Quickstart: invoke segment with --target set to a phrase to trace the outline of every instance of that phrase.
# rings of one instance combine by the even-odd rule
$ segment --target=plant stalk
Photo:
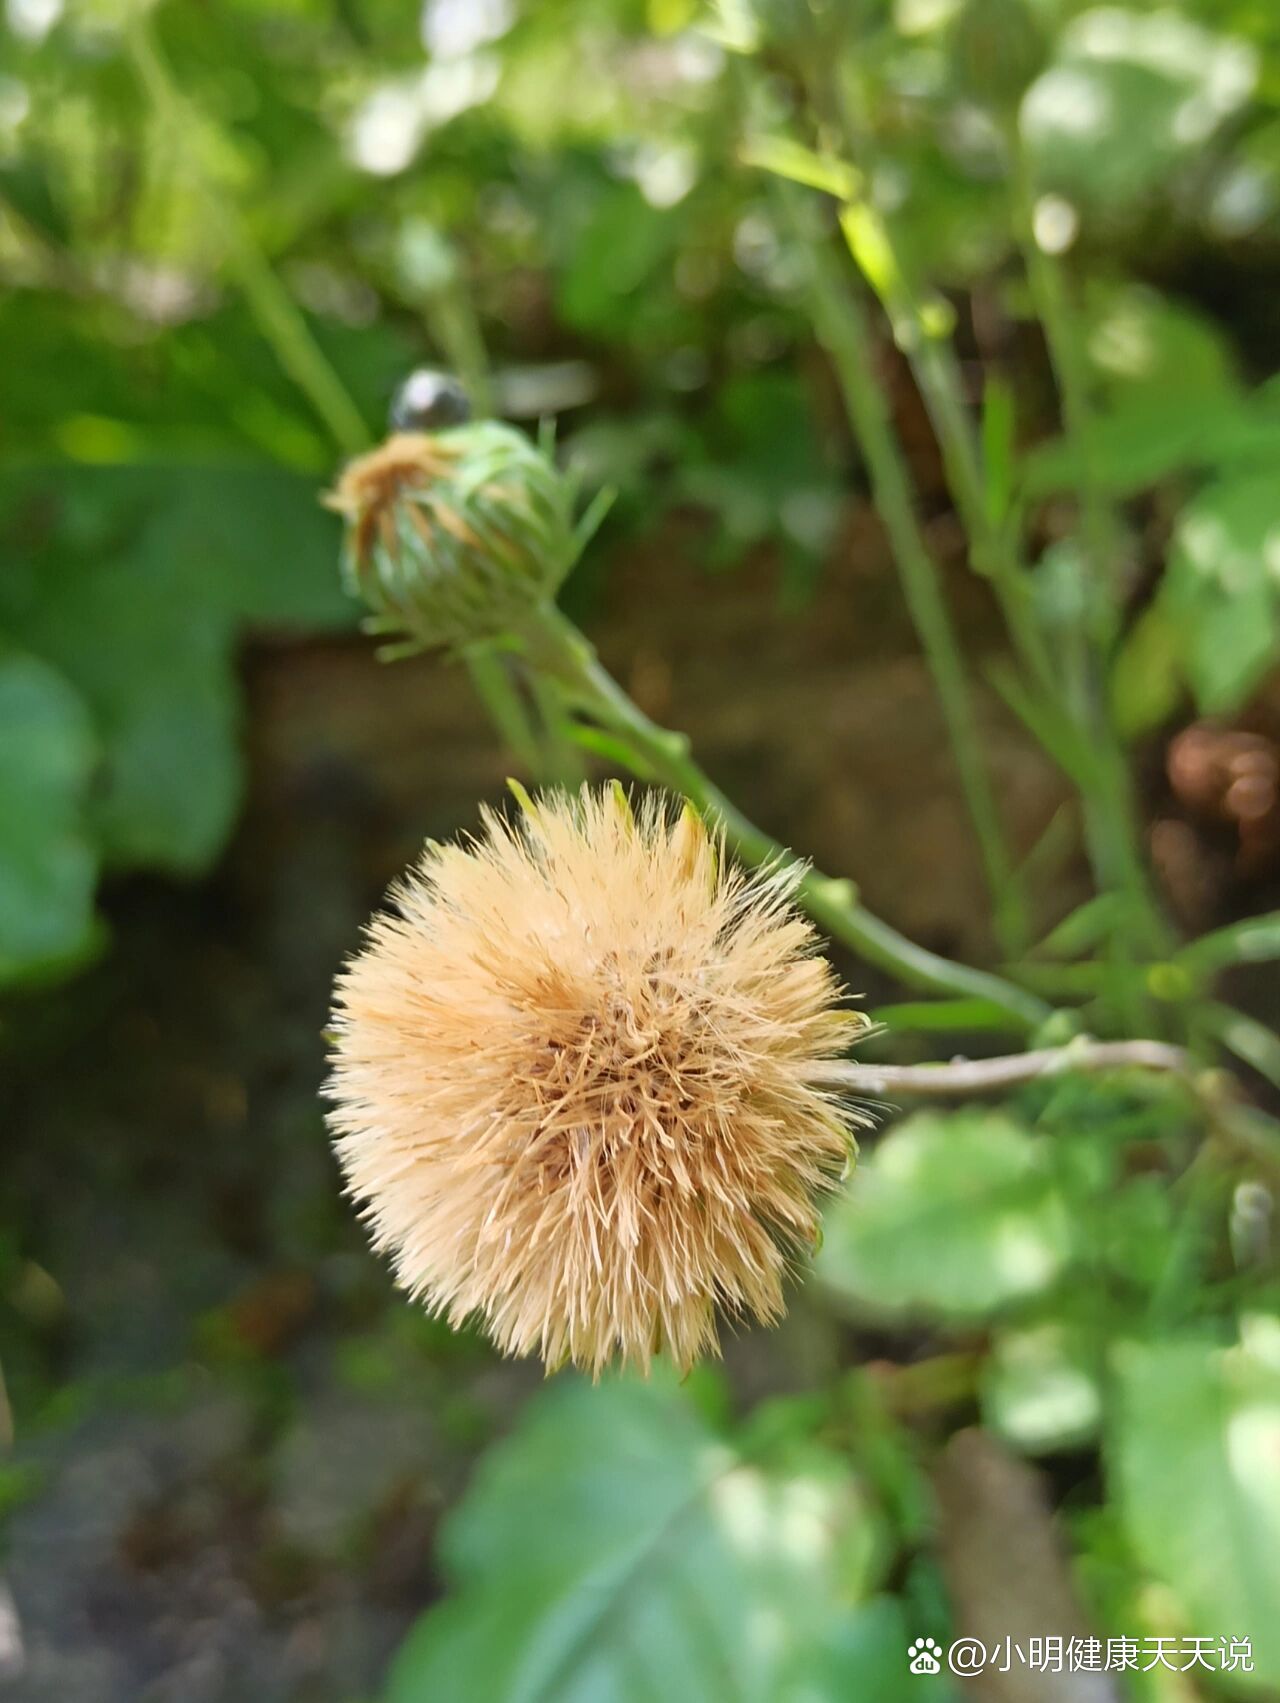
[[[796,864],[801,861],[752,823],[710,780],[691,756],[687,737],[653,723],[604,669],[588,640],[556,606],[545,605],[532,616],[518,638],[529,663],[555,680],[572,707],[605,729],[621,746],[629,766],[639,778],[654,780],[687,797],[696,807],[722,824],[729,842],[751,865]],[[947,960],[914,943],[860,905],[853,885],[806,868],[799,885],[799,897],[811,916],[829,935],[873,965],[919,991],[986,1000],[1005,1014],[1012,1028],[1023,1033],[1040,1026],[1053,1012],[1044,1001],[998,976]]]
[[[1085,764],[1075,776],[1084,804],[1088,852],[1099,886],[1125,897],[1129,920],[1128,938],[1139,952],[1162,954],[1170,950],[1171,936],[1152,894],[1141,854],[1136,809],[1126,757],[1111,718],[1099,672],[1104,635],[1086,618],[1077,623],[1068,657],[1075,713],[1089,734],[1081,746]],[[1072,309],[1059,268],[1035,237],[1033,188],[1025,150],[1015,124],[1008,130],[1007,143],[1012,161],[1015,222],[1031,298],[1042,327],[1060,395],[1064,429],[1078,448],[1082,473],[1081,504],[1084,538],[1089,570],[1085,604],[1105,613],[1115,607],[1113,576],[1117,528],[1097,475],[1089,388]],[[1130,986],[1134,981],[1133,953],[1126,945],[1116,961],[1117,972]],[[1142,1003],[1136,994],[1128,1000],[1131,1008]]]
[[[1027,923],[992,784],[985,764],[962,659],[934,566],[920,530],[910,483],[873,370],[871,346],[861,310],[836,273],[825,243],[813,241],[802,217],[794,217],[795,231],[807,254],[810,303],[816,334],[832,359],[853,430],[865,459],[875,505],[884,523],[899,573],[907,605],[941,700],[961,782],[974,826],[1000,935],[1013,948],[1025,943]],[[794,199],[783,185],[782,194],[794,214]]]
[[[837,1087],[869,1100],[898,1099],[950,1102],[999,1095],[1032,1082],[1072,1072],[1095,1073],[1132,1069],[1163,1073],[1182,1082],[1206,1119],[1211,1139],[1240,1159],[1280,1180],[1280,1123],[1242,1099],[1238,1083],[1228,1072],[1203,1070],[1184,1048],[1149,1040],[1105,1042],[1080,1037],[1063,1046],[975,1060],[956,1058],[943,1063],[919,1066],[873,1065],[846,1059],[812,1067],[812,1081]]]

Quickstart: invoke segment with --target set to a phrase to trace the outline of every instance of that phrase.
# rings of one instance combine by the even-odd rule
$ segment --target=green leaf
[[[1273,469],[1228,475],[1204,490],[1182,511],[1173,538],[1166,580],[1161,591],[1161,605],[1178,627],[1186,671],[1200,709],[1207,714],[1229,713],[1239,707],[1280,655],[1280,493]]]
[[[923,1111],[900,1124],[882,1138],[826,1214],[823,1248],[814,1268],[817,1275],[834,1294],[873,1314],[981,1318],[1046,1289],[1061,1272],[1071,1250],[1068,1218],[1054,1178],[1047,1145],[1005,1116],[965,1110],[951,1115]]]
[[[1129,1346],[1116,1355],[1116,1407],[1106,1439],[1109,1473],[1132,1546],[1145,1571],[1171,1589],[1182,1606],[1181,1622],[1211,1636],[1250,1638],[1256,1672],[1234,1674],[1236,1682],[1270,1688],[1280,1684],[1280,1431],[1280,1366],[1273,1322],[1246,1345],[1226,1350],[1202,1340],[1181,1340]]]
[[[95,799],[94,828],[109,862],[195,873],[204,868],[221,847],[239,801],[238,696],[231,661],[231,626],[227,619],[189,595],[182,563],[143,552],[104,560],[86,558],[62,562],[40,587],[40,598],[17,629],[25,643],[72,678],[90,706],[103,749],[103,782]]]
[[[1219,36],[1165,8],[1148,14],[1107,6],[1085,11],[1062,32],[1055,61],[1030,87],[1021,107],[1021,128],[1041,185],[1115,214],[1160,187],[1169,172],[1201,150],[1212,135],[1251,95],[1257,76],[1257,55],[1245,41]]]
[[[1140,397],[1190,412],[1199,403],[1239,396],[1239,382],[1229,341],[1220,326],[1198,311],[1147,286],[1133,283],[1093,282],[1087,289],[1084,312],[1085,355],[1107,401],[1118,401]]]
[[[198,874],[217,855],[231,826],[240,797],[239,694],[232,661],[238,625],[328,628],[351,623],[356,609],[338,585],[336,522],[321,510],[310,482],[274,469],[147,466],[108,469],[56,468],[7,478],[3,494],[18,558],[0,591],[4,622],[24,646],[56,667],[81,693],[92,711],[104,757],[94,801],[94,829],[109,863]],[[27,513],[52,516],[52,523],[32,528]]]
[[[668,262],[677,237],[671,215],[652,206],[632,183],[612,183],[600,189],[579,222],[557,289],[557,308],[565,323],[577,330],[600,335],[625,336],[637,321],[637,295],[642,296],[653,274]]]
[[[954,312],[946,298],[932,291],[917,292],[904,273],[898,252],[882,214],[867,200],[844,204],[839,213],[839,223],[851,256],[884,307],[900,346],[910,348],[922,335],[929,338],[948,336],[953,328]]]
[[[1095,895],[1084,901],[1054,926],[1035,948],[1037,955],[1059,959],[1072,959],[1094,950],[1113,933],[1123,918],[1123,900],[1113,892]]]
[[[841,1645],[858,1584],[848,1574],[848,1550],[858,1550],[865,1513],[857,1483],[838,1459],[808,1442],[791,1442],[784,1464],[756,1464],[713,1433],[681,1390],[655,1383],[562,1384],[532,1404],[515,1435],[485,1458],[467,1495],[444,1529],[439,1552],[453,1591],[413,1631],[393,1665],[386,1703],[431,1703],[454,1696],[494,1703],[634,1703],[677,1698],[686,1703],[801,1703],[807,1698],[859,1694],[856,1675],[884,1653],[874,1638],[864,1652]]]
[[[354,626],[361,610],[344,590],[337,568],[342,535],[338,519],[323,508],[313,482],[268,466],[161,470],[165,495],[147,529],[144,547],[183,579],[190,593],[220,612],[253,625],[328,630]]]
[[[944,1032],[989,1030],[1002,1031],[1008,1028],[1008,1010],[994,1002],[976,997],[929,1001],[906,1001],[875,1008],[868,1014],[872,1023],[892,1031]]]
[[[1183,696],[1181,660],[1183,647],[1180,631],[1159,599],[1143,610],[1124,639],[1112,663],[1109,687],[1112,708],[1118,730],[1126,738],[1135,738],[1154,730],[1174,714]]]
[[[91,943],[96,860],[85,828],[84,809],[88,785],[98,755],[88,712],[74,690],[58,673],[34,657],[12,651],[0,653],[0,982],[12,981],[75,957]]]
[[[825,1660],[804,1695],[804,1703],[842,1703],[862,1698],[868,1703],[957,1703],[959,1692],[947,1671],[923,1681],[909,1670],[908,1649],[915,1638],[944,1629],[923,1625],[910,1618],[902,1599],[883,1595],[871,1599],[842,1621],[836,1631],[837,1649]]]

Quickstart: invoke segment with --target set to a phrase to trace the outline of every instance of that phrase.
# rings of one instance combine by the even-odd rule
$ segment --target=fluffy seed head
[[[430,846],[337,982],[331,1124],[350,1191],[364,1203],[376,1246],[392,1253],[400,1282],[456,1324],[478,1314],[501,1349],[598,1371],[615,1356],[644,1366],[663,1349],[683,1368],[717,1346],[716,1309],[777,1321],[789,1265],[818,1239],[815,1196],[848,1168],[857,1118],[814,1080],[815,1067],[841,1053],[866,1020],[836,1006],[841,989],[790,897],[795,878],[779,872],[751,877],[724,863],[721,844],[694,817],[648,798],[635,814],[619,790],[528,800],[515,825],[487,812],[481,837],[464,845]]]
[[[346,518],[345,568],[351,588],[373,609],[377,630],[405,635],[419,647],[458,646],[499,635],[516,625],[531,606],[552,597],[575,558],[577,544],[572,523],[573,488],[549,458],[522,433],[495,421],[479,421],[429,433],[400,431],[347,466],[327,502]]]

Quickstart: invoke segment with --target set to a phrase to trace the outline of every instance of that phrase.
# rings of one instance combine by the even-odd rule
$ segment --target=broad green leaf
[[[802,1695],[804,1703],[844,1703],[865,1698],[866,1703],[957,1703],[960,1693],[946,1669],[926,1680],[910,1672],[908,1649],[917,1638],[934,1633],[935,1627],[919,1624],[901,1599],[884,1595],[869,1600],[840,1622],[837,1650],[814,1661],[814,1676]]]
[[[808,1442],[793,1443],[770,1465],[766,1449],[749,1459],[710,1429],[681,1390],[655,1383],[563,1384],[535,1401],[515,1434],[483,1460],[470,1490],[445,1527],[439,1547],[451,1594],[419,1622],[394,1662],[386,1703],[435,1703],[444,1698],[484,1699],[484,1703],[631,1703],[678,1698],[683,1703],[818,1703],[867,1692],[857,1675],[881,1671],[884,1641],[868,1634],[861,1651],[853,1634],[860,1568],[849,1563],[860,1547],[866,1511],[858,1486],[841,1461]]]
[[[744,545],[772,536],[802,552],[810,561],[823,556],[841,515],[839,485],[825,470],[810,396],[795,376],[770,372],[741,375],[724,383],[706,426],[706,457],[685,459],[672,481],[679,496],[717,511],[719,537],[711,547],[711,564],[737,565]]]
[[[654,208],[634,184],[612,183],[599,189],[577,221],[577,227],[557,288],[557,307],[565,322],[576,330],[604,336],[625,337],[638,321],[637,300],[656,271],[668,264],[677,235],[669,210]]]
[[[72,687],[58,673],[36,658],[16,651],[0,651],[0,982],[9,982],[72,958],[91,941],[96,858],[85,827],[87,787],[98,755],[89,714]]]
[[[27,599],[30,604],[55,591],[60,558],[71,555],[146,554],[164,562],[166,582],[213,615],[269,627],[337,628],[355,625],[360,608],[344,591],[335,565],[341,547],[338,519],[323,507],[315,481],[270,465],[189,465],[149,462],[113,467],[58,466],[8,473],[0,483],[0,507],[15,528],[14,548],[24,548],[18,517],[24,506],[53,514],[56,538],[39,554]]]
[[[168,563],[192,594],[220,613],[255,626],[330,630],[354,626],[361,610],[344,589],[335,565],[341,548],[338,520],[323,508],[314,482],[271,467],[217,467],[165,471],[164,498],[157,506],[144,538],[145,551]]]
[[[1175,1593],[1185,1626],[1213,1637],[1251,1639],[1256,1672],[1233,1674],[1234,1681],[1267,1689],[1280,1685],[1280,1376],[1273,1337],[1227,1350],[1204,1340],[1171,1340],[1127,1347],[1116,1354],[1116,1405],[1106,1433],[1109,1476],[1133,1549],[1145,1570]]]
[[[1096,1368],[1085,1337],[1064,1324],[1053,1321],[1027,1329],[1000,1333],[983,1375],[982,1402],[985,1422],[1015,1447],[1030,1454],[1079,1446],[1092,1437],[1101,1418],[1101,1397]]]
[[[1034,501],[1059,491],[1075,489],[1090,476],[1106,491],[1121,496],[1137,493],[1176,475],[1225,467],[1270,467],[1280,455],[1280,413],[1270,389],[1242,399],[1230,393],[1209,396],[1192,394],[1182,399],[1147,393],[1121,397],[1091,422],[1090,453],[1087,463],[1074,441],[1058,437],[1034,448],[1022,461],[1020,490]]]
[[[1074,441],[1059,438],[1036,447],[1023,461],[1023,493],[1034,500],[1093,479],[1118,496],[1134,493],[1174,475],[1241,460],[1269,466],[1280,452],[1280,415],[1266,386],[1248,397],[1243,393],[1228,342],[1217,325],[1196,311],[1142,285],[1108,282],[1089,287],[1083,307],[1082,346],[1099,397],[1090,433],[1090,457],[1086,463]]]
[[[0,204],[6,204],[44,239],[64,247],[71,240],[65,207],[56,191],[46,162],[34,153],[0,163]]]
[[[330,627],[351,623],[355,610],[338,585],[336,524],[321,510],[310,482],[274,469],[147,467],[111,469],[59,468],[6,479],[3,499],[18,550],[27,538],[26,510],[53,515],[53,530],[14,564],[0,593],[3,618],[20,642],[60,670],[80,690],[93,714],[104,757],[93,809],[93,827],[108,862],[198,873],[218,853],[232,822],[240,797],[239,694],[232,664],[238,626]]]
[[[1046,1289],[1062,1271],[1070,1252],[1070,1228],[1045,1143],[1005,1116],[965,1110],[949,1115],[922,1111],[898,1125],[879,1141],[825,1216],[823,1248],[814,1273],[836,1295],[868,1314],[982,1317]]]

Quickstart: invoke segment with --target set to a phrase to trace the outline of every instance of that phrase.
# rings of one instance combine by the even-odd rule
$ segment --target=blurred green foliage
[[[0,530],[9,567],[0,597],[3,644],[54,669],[90,716],[99,750],[87,777],[69,727],[56,818],[107,868],[207,869],[233,821],[240,783],[232,648],[244,631],[299,632],[350,618],[332,585],[333,528],[308,508],[340,455],[379,431],[392,384],[417,359],[453,364],[499,409],[527,417],[569,409],[563,438],[588,479],[619,488],[614,535],[678,504],[714,515],[708,560],[728,564],[762,541],[780,551],[787,599],[803,600],[836,529],[851,450],[818,405],[796,254],[765,173],[731,166],[741,135],[743,48],[775,68],[775,113],[808,98],[825,134],[840,128],[851,157],[840,185],[866,210],[859,258],[894,257],[883,287],[976,292],[1015,325],[1028,311],[1005,267],[1016,248],[1016,204],[1004,163],[1007,128],[1021,126],[1044,241],[1079,258],[1096,414],[1089,452],[1093,473],[1125,500],[1158,487],[1186,498],[1163,581],[1116,651],[1114,693],[1123,725],[1135,734],[1163,720],[1188,690],[1206,711],[1235,709],[1278,652],[1274,462],[1280,437],[1274,386],[1251,384],[1227,338],[1198,308],[1135,281],[1130,268],[1226,247],[1245,269],[1265,263],[1280,231],[1280,125],[1276,23],[1269,8],[1205,0],[1176,9],[1089,8],[1063,0],[907,0],[842,8],[736,0],[713,12],[685,0],[427,5],[419,15],[380,3],[264,8],[247,2],[213,8],[11,6],[0,105],[0,260],[9,294],[0,331],[7,373]],[[0,922],[4,979],[66,967],[97,939],[79,883],[57,883],[43,902],[13,864],[14,897],[54,906],[46,928]],[[1008,469],[1008,500],[1026,506],[1079,486],[1081,446],[1054,440],[1037,395],[1016,372],[1018,435],[1042,440]]]
[[[981,505],[992,540],[1035,535],[1026,593],[1059,658],[1084,609],[1120,733],[1129,742],[1194,710],[1234,714],[1280,659],[1280,296],[1280,10],[1263,0],[1093,7],[1071,0],[559,0],[433,0],[420,12],[380,0],[74,5],[11,0],[0,94],[0,345],[6,377],[0,463],[0,983],[64,975],[99,947],[95,880],[139,867],[191,878],[210,869],[234,823],[243,785],[239,647],[344,627],[356,618],[336,579],[337,527],[316,500],[341,458],[379,434],[393,384],[420,360],[455,367],[497,414],[562,417],[561,445],[588,485],[616,486],[613,537],[652,528],[677,505],[702,515],[714,568],[772,547],[791,603],[808,595],[861,468],[815,340],[801,247],[778,180],[805,185],[842,252],[841,290],[877,299],[880,364],[958,350],[965,403],[982,432]],[[1188,1097],[1065,1081],[1001,1111],[917,1115],[887,1133],[832,1211],[816,1277],[833,1315],[865,1333],[897,1332],[890,1388],[914,1389],[972,1355],[977,1372],[917,1410],[863,1371],[729,1428],[705,1415],[699,1386],[552,1390],[485,1462],[441,1543],[448,1592],[397,1657],[388,1698],[795,1700],[917,1695],[904,1661],[908,1637],[949,1634],[924,1455],[958,1413],[1026,1454],[1076,1462],[1072,1534],[1078,1578],[1103,1632],[1252,1637],[1255,1693],[1280,1688],[1280,1365],[1268,1185],[1226,1163]],[[1055,406],[1030,274],[1038,253],[1065,279],[1088,429],[1073,430]],[[1152,984],[1181,1012],[1225,964],[1276,957],[1275,919],[1188,947]],[[1093,983],[1120,899],[1106,892],[1057,931],[1054,971]],[[1091,587],[1071,519],[1091,488],[1121,536],[1118,583]],[[1274,1078],[1274,1037],[1207,999],[1197,1021]]]

